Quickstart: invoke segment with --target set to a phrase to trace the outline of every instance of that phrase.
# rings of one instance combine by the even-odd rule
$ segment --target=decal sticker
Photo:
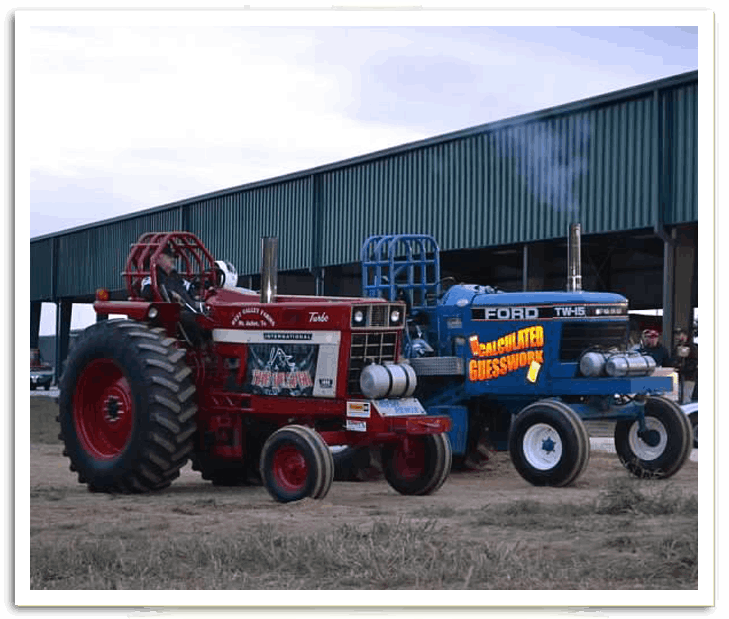
[[[554,307],[556,317],[583,317],[587,315],[586,306],[566,306],[564,307]]]
[[[275,326],[275,321],[270,314],[260,307],[254,306],[248,306],[240,309],[233,317],[231,321],[231,326],[238,327],[250,327]]]
[[[329,316],[324,312],[319,312],[309,311],[309,323],[324,323],[329,322]]]
[[[236,343],[247,344],[247,361],[245,371],[235,381],[235,386],[227,388],[260,394],[286,396],[307,396],[332,398],[336,396],[337,378],[341,331],[319,331],[305,332],[234,329],[214,329],[212,333],[214,342],[227,344]]]
[[[586,319],[600,317],[627,317],[629,307],[624,303],[616,304],[591,305],[577,304],[555,305],[523,306],[487,306],[473,307],[471,311],[472,319],[478,321],[533,320],[572,319]]]
[[[367,426],[366,422],[362,421],[358,421],[347,419],[346,422],[346,429],[350,431],[363,432],[367,432]]]
[[[295,396],[312,396],[319,347],[315,345],[275,345],[253,344],[248,346],[247,381],[251,392],[260,395]]]
[[[370,404],[367,402],[347,402],[347,417],[370,418]]]
[[[539,318],[539,309],[535,307],[508,307],[487,307],[481,308],[483,311],[483,316],[479,319],[488,320],[514,320],[535,319]]]
[[[341,331],[312,331],[308,332],[257,330],[231,329],[213,329],[213,340],[217,342],[230,343],[268,343],[277,341],[288,342],[294,342],[299,341],[314,344],[325,344],[338,345],[341,338]]]
[[[529,366],[529,371],[528,369],[526,380],[532,383],[536,383],[540,369],[542,367],[540,363],[536,361],[532,361]]]
[[[490,380],[503,376],[521,368],[529,366],[534,362],[540,365],[544,363],[544,331],[542,325],[531,326],[507,334],[497,339],[484,343],[480,342],[477,335],[473,335],[468,339],[473,357],[469,362],[468,371],[470,380],[475,382]],[[538,367],[533,373],[535,380],[538,373]]]
[[[313,337],[313,333],[303,333],[281,332],[263,333],[263,339],[269,341],[311,341]]]

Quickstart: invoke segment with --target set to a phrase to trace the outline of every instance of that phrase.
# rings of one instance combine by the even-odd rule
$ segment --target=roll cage
[[[144,278],[150,277],[154,301],[165,301],[159,290],[158,279],[158,260],[165,247],[169,247],[173,253],[177,272],[188,281],[196,283],[202,300],[208,296],[210,290],[218,287],[218,281],[215,262],[213,257],[197,237],[193,233],[182,231],[163,232],[153,232],[142,234],[136,243],[132,244],[122,275],[125,281],[130,301],[143,300],[141,293]]]

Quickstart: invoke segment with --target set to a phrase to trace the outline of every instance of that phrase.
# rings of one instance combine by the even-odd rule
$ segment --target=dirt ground
[[[169,489],[154,494],[114,496],[89,492],[69,469],[60,445],[32,443],[30,447],[30,493],[31,543],[71,541],[83,531],[85,536],[113,536],[145,530],[156,535],[213,534],[233,534],[266,524],[294,534],[326,530],[346,524],[358,527],[371,524],[373,520],[431,519],[435,516],[452,534],[466,539],[473,534],[473,511],[497,503],[531,500],[543,503],[588,503],[594,501],[613,479],[630,476],[614,454],[593,449],[588,467],[576,483],[566,488],[539,488],[531,486],[517,474],[505,452],[495,452],[486,470],[478,472],[453,472],[440,490],[431,496],[409,497],[397,494],[384,480],[365,482],[336,482],[323,500],[308,499],[288,504],[277,504],[262,487],[215,487],[187,465]],[[698,463],[690,460],[669,482],[685,493],[697,492]]]

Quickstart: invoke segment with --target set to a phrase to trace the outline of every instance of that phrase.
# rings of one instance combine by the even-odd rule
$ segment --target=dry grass
[[[108,590],[320,589],[481,590],[697,589],[698,583],[698,524],[696,492],[683,491],[669,480],[660,482],[624,476],[609,483],[589,500],[540,501],[538,497],[490,504],[486,495],[482,507],[463,507],[456,503],[413,507],[404,518],[374,511],[366,525],[356,526],[335,520],[330,530],[306,534],[282,530],[273,523],[236,531],[234,537],[223,533],[159,531],[141,526],[112,528],[102,536],[69,520],[54,538],[31,529],[31,589]],[[31,441],[58,445],[55,402],[43,397],[31,399]],[[219,499],[190,496],[169,508],[173,514],[215,513]],[[31,489],[31,501],[64,508],[71,490],[40,485]],[[122,504],[133,512],[135,505]]]
[[[34,443],[51,444],[61,444],[58,438],[59,430],[59,425],[56,419],[58,412],[58,407],[53,398],[45,396],[35,396],[30,398],[30,441]]]
[[[623,511],[623,496],[612,487],[593,506],[545,505],[532,501],[485,508],[477,518],[483,529],[483,538],[467,541],[448,534],[437,517],[393,522],[375,522],[367,529],[343,525],[330,532],[303,536],[281,533],[266,525],[232,539],[214,535],[157,539],[140,530],[112,539],[84,540],[83,536],[69,543],[33,544],[31,551],[31,587],[35,589],[514,589],[689,589],[698,587],[697,554],[697,529],[691,498],[675,495],[660,504],[655,494],[629,490],[642,512]],[[679,516],[668,533],[647,535],[637,521],[651,514]],[[538,547],[519,534],[524,528],[550,533]],[[516,540],[511,542],[490,542],[494,529],[514,531],[512,536],[501,534],[493,538]],[[563,545],[577,536],[583,541],[565,552]]]

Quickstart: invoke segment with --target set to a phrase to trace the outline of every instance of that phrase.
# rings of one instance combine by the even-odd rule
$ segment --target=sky
[[[111,20],[109,12],[49,14],[44,20],[25,13],[16,32],[16,107],[22,122],[15,131],[24,155],[17,168],[28,172],[28,236],[32,238],[231,187],[295,172],[370,152],[602,94],[692,70],[699,67],[699,32],[685,16],[661,19],[634,17],[629,21],[591,14],[572,25],[569,19],[496,19],[450,12],[397,19],[302,19],[300,14],[264,19],[217,19],[212,11],[183,19],[185,11],[169,13],[161,20],[139,11]],[[54,306],[44,304],[41,334],[54,332]],[[74,329],[79,327],[81,311],[74,308]]]

